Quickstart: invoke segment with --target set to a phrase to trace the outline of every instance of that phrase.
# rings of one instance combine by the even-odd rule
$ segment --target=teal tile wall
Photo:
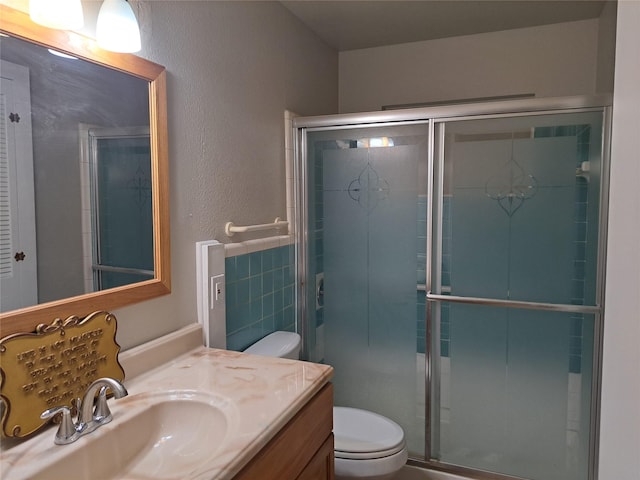
[[[588,195],[589,182],[584,178],[576,176],[576,191],[574,203],[574,239],[575,245],[574,272],[572,282],[572,303],[579,305],[585,304],[585,277],[587,229]],[[534,134],[535,138],[566,136],[575,136],[577,140],[576,168],[580,167],[583,161],[588,161],[590,152],[590,125],[569,125],[553,127],[537,127]],[[583,346],[583,323],[584,319],[582,314],[572,314],[569,343],[569,371],[573,373],[581,373]],[[451,286],[451,212],[453,198],[443,198],[443,229],[442,286]],[[450,335],[449,312],[450,304],[444,302],[441,308],[441,336],[440,340],[441,356],[449,357]],[[420,298],[418,307],[419,313],[418,326],[419,332],[421,327],[420,320]],[[418,346],[418,352],[425,350],[421,348],[419,339]]]
[[[578,176],[577,181],[574,218],[575,226],[576,256],[574,264],[573,294],[572,303],[583,304],[585,300],[584,287],[587,217],[588,182]],[[535,128],[535,137],[566,136],[577,136],[577,147],[576,168],[584,161],[589,160],[590,140],[590,125],[571,125],[567,126]],[[315,240],[314,245],[315,273],[323,272],[323,260],[322,243],[323,239],[322,162],[316,162],[315,167],[315,177],[314,188],[318,200],[315,205]],[[447,287],[451,285],[451,218],[452,198],[446,196],[443,200],[443,231],[442,286]],[[426,197],[420,196],[418,202],[417,230],[418,234],[417,269],[417,284],[425,284],[426,242]],[[579,373],[582,355],[583,325],[582,315],[577,314],[572,317],[572,323],[570,343],[571,347],[569,363],[571,372]],[[426,345],[426,292],[416,291],[416,302],[417,351],[424,354]],[[449,303],[441,304],[440,344],[441,356],[449,357],[450,338]],[[322,307],[316,313],[316,327],[324,322]]]
[[[576,176],[576,188],[574,208],[575,243],[574,272],[572,283],[572,297],[571,302],[576,305],[585,305],[585,280],[588,221],[587,223],[589,184],[586,178]],[[588,161],[590,156],[591,126],[587,125],[574,125],[551,127],[535,128],[534,138],[566,136],[575,136],[577,141],[576,168],[580,168],[583,162]],[[576,313],[572,315],[571,322],[569,343],[570,347],[569,368],[570,373],[581,373],[583,346],[583,329],[584,315]]]
[[[294,288],[295,278],[294,255],[294,245],[288,245],[248,254],[225,258],[226,298],[226,328],[227,349],[241,351],[265,336],[277,330],[294,331],[295,323],[294,305],[295,301]]]

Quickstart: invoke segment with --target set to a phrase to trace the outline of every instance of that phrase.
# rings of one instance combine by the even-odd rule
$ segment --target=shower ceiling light
[[[126,0],[105,0],[102,5],[98,17],[96,31],[97,42],[100,47],[106,50],[124,53],[138,52],[141,48],[140,32],[137,20],[131,7]]]
[[[30,0],[29,7],[30,17],[34,22],[47,27],[56,29],[77,30],[83,27],[84,23],[83,11],[82,9],[81,0]]]
[[[370,138],[363,138],[357,140],[357,148],[366,148],[389,147],[393,147],[394,145],[393,139],[389,137],[374,137]]]

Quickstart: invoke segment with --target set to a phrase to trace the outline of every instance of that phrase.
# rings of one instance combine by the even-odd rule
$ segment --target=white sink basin
[[[112,422],[85,436],[72,444],[54,447],[59,453],[53,462],[48,462],[31,478],[38,480],[85,478],[94,480],[105,479],[182,479],[203,468],[216,452],[223,447],[234,417],[232,405],[222,398],[192,391],[174,391],[170,392],[136,394],[119,400],[110,400],[114,418]]]

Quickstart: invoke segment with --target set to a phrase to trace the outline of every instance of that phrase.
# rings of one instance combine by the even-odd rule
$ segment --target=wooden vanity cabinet
[[[236,476],[233,480],[334,480],[334,445],[332,432],[333,410],[333,384],[326,384],[296,415]]]

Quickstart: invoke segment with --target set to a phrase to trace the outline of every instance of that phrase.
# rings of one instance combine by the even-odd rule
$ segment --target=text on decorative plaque
[[[43,410],[62,405],[71,406],[72,402],[83,396],[88,386],[95,380],[102,377],[109,377],[122,381],[125,373],[118,361],[119,346],[115,340],[117,324],[115,316],[107,312],[96,312],[81,320],[77,317],[71,317],[64,321],[57,319],[50,325],[39,325],[35,333],[11,335],[0,340],[0,368],[2,376],[1,394],[7,406],[2,419],[3,435],[10,437],[23,437],[35,432],[49,421],[40,419]]]

